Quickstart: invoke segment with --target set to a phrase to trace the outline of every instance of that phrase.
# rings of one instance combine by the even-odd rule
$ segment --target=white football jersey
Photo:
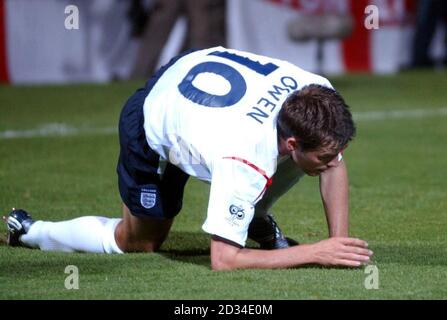
[[[318,84],[331,87],[328,80],[320,76],[307,72],[288,62],[236,50],[217,47],[191,53],[182,57],[166,70],[156,83],[146,98],[144,105],[144,128],[149,146],[160,155],[161,159],[171,162],[188,174],[211,183],[211,188],[207,216],[202,228],[205,232],[219,236],[244,246],[246,241],[249,224],[253,217],[255,204],[263,195],[277,167],[278,149],[276,122],[277,116],[282,104],[289,94],[309,84]]]

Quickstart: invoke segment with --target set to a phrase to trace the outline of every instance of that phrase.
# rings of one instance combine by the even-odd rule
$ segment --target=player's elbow
[[[238,252],[240,249],[231,245],[224,243],[220,241],[216,241],[212,240],[211,245],[211,267],[213,271],[227,271],[237,269],[236,257]]]
[[[214,271],[227,271],[232,270],[231,266],[228,264],[220,260],[216,259],[211,259],[211,269]]]
[[[233,262],[233,261],[230,260],[222,257],[212,257],[211,260],[211,267],[213,271],[228,271],[236,269],[236,267]]]

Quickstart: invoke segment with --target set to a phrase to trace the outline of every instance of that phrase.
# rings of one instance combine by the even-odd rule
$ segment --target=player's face
[[[331,168],[339,165],[341,160],[339,158],[339,152],[334,150],[320,149],[320,150],[304,152],[299,148],[298,148],[291,152],[291,156],[294,161],[307,175],[314,176],[318,176],[323,172]]]

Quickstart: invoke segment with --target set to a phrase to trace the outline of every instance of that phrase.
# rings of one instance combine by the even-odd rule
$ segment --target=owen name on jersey
[[[298,84],[294,78],[290,76],[283,76],[280,80],[280,84],[274,84],[270,90],[262,97],[257,102],[256,106],[252,107],[252,112],[245,114],[261,124],[263,124],[263,120],[269,117],[278,105],[281,105],[285,97],[290,93],[294,91],[298,88]]]

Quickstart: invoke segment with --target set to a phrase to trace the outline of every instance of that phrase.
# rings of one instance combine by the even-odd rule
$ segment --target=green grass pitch
[[[355,75],[330,79],[350,105],[357,118],[358,135],[345,154],[350,174],[351,235],[365,239],[375,253],[373,260],[379,271],[379,289],[366,289],[364,285],[367,275],[364,269],[328,269],[313,267],[279,270],[248,270],[217,273],[210,270],[209,238],[200,228],[205,218],[209,186],[192,178],[187,185],[184,206],[161,253],[115,255],[50,253],[20,248],[10,248],[0,243],[0,299],[253,299],[447,299],[447,293],[447,81],[446,73],[409,72],[394,76],[377,76]],[[104,85],[38,86],[0,87],[0,212],[5,215],[13,206],[27,208],[37,219],[62,220],[84,215],[120,216],[121,212],[115,168],[118,151],[116,127],[120,110],[125,101],[142,82]],[[306,177],[275,205],[274,212],[281,227],[287,235],[306,243],[326,238],[327,231],[316,178]],[[67,290],[64,286],[66,265],[76,265],[79,270],[79,290]],[[68,135],[54,134],[39,136],[41,132],[63,127]],[[0,233],[3,238],[7,228],[0,224]],[[393,111],[398,113],[365,113],[371,111]],[[9,138],[17,133],[28,136]]]

